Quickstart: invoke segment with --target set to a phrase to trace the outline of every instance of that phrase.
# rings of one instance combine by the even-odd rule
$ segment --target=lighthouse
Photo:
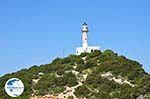
[[[88,31],[88,26],[85,22],[82,26],[82,31],[81,29],[82,35],[82,46],[84,50],[84,52],[86,52],[88,48],[88,33],[89,29]]]
[[[88,46],[88,33],[89,31],[88,26],[86,22],[85,21],[82,25],[81,31],[82,33],[82,47],[77,47],[76,50],[76,55],[80,55],[82,53],[87,52],[85,53],[90,53],[94,51],[95,50],[99,50],[100,49],[99,46]]]

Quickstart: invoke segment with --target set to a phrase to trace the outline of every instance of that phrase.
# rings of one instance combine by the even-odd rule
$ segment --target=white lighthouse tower
[[[97,46],[88,46],[88,32],[89,32],[87,23],[84,23],[82,26],[81,33],[82,31],[82,47],[77,47],[76,50],[76,54],[79,55],[80,55],[80,54],[85,52],[90,53],[95,50],[99,50],[99,47]]]
[[[82,26],[82,31],[81,29],[82,33],[82,46],[84,50],[84,52],[86,52],[88,48],[88,33],[89,29],[88,31],[88,26],[85,22]]]

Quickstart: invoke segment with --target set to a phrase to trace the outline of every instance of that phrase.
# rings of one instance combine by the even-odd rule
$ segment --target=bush
[[[95,51],[87,55],[87,59],[88,59],[100,56],[101,55],[101,51],[99,50],[93,50]]]
[[[62,59],[61,58],[57,58],[53,60],[52,63],[53,64],[61,64]]]
[[[63,87],[56,87],[54,90],[54,94],[58,94],[64,91],[66,89]]]
[[[70,55],[68,58],[70,59],[74,66],[74,63],[80,64],[84,64],[84,61],[81,59],[82,58],[76,55]]]
[[[84,70],[88,68],[84,65],[77,65],[76,71],[82,72]]]
[[[81,53],[80,56],[83,57],[87,56],[87,55],[91,53],[83,52],[85,53]]]
[[[74,86],[78,84],[76,76],[73,74],[71,73],[73,72],[69,72],[69,73],[64,74],[63,78],[66,82],[67,80],[67,84],[69,87]]]
[[[110,50],[107,50],[105,51],[101,54],[99,58],[100,62],[110,61],[115,60],[116,60],[117,56],[118,55],[114,53],[114,52]]]
[[[71,61],[72,60],[68,57],[63,59],[62,58],[61,64],[69,64]]]
[[[59,75],[63,75],[65,73],[63,69],[59,69],[55,72]]]
[[[71,65],[67,64],[65,65],[64,66],[64,71],[69,71],[74,69]]]
[[[56,80],[56,86],[63,86],[67,85],[68,81],[69,80],[64,77],[58,77]]]
[[[74,94],[78,97],[86,97],[87,98],[89,96],[90,92],[88,88],[86,86],[82,85],[82,86],[77,87],[75,90]]]
[[[97,65],[95,61],[89,60],[85,63],[86,68],[87,67],[93,67]]]

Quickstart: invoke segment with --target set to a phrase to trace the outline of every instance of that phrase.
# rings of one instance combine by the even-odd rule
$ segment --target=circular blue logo
[[[5,85],[5,90],[8,95],[12,97],[17,97],[21,95],[23,93],[24,89],[24,85],[22,81],[20,79],[16,78],[12,78],[8,80]]]

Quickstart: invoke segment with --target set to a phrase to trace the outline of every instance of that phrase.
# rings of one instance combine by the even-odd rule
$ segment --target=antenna
[[[64,58],[65,52],[64,48],[63,47],[62,54],[62,58]]]

